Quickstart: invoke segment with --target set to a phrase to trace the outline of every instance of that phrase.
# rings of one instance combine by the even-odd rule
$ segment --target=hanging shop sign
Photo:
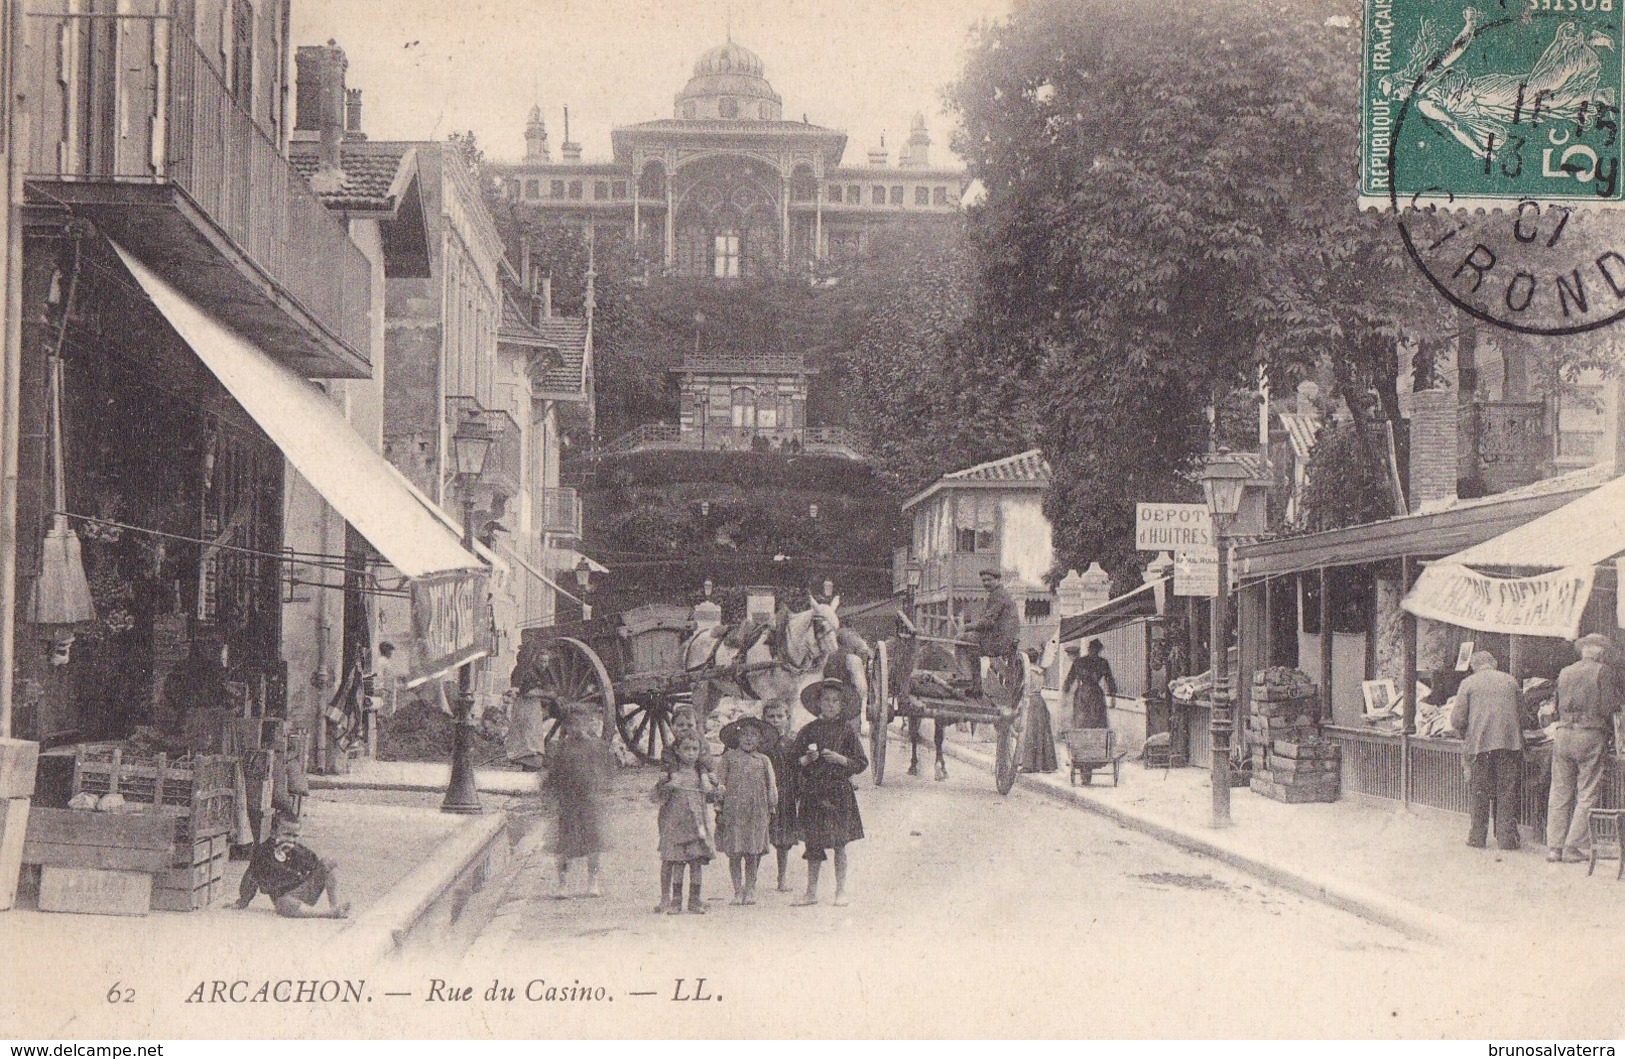
[[[1210,512],[1205,504],[1138,503],[1136,507],[1136,549],[1146,551],[1167,551],[1176,554],[1201,554],[1216,557],[1217,553]]]
[[[1212,556],[1183,553],[1174,556],[1174,596],[1216,598],[1219,593],[1219,564],[1216,554]]]
[[[416,651],[411,674],[406,682],[406,687],[414,687],[436,676],[445,674],[491,653],[491,622],[487,573],[462,571],[412,581],[410,587],[412,618]]]
[[[1502,578],[1487,577],[1459,564],[1438,563],[1428,566],[1402,604],[1407,611],[1420,617],[1481,631],[1572,639],[1579,635],[1580,622],[1593,585],[1595,570],[1588,564],[1526,577]]]

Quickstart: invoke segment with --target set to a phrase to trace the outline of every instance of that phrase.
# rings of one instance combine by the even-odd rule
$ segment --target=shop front
[[[1569,641],[1578,631],[1610,631],[1614,626],[1614,576],[1599,568],[1582,600],[1570,580],[1555,579],[1549,598],[1537,592],[1538,577],[1498,586],[1500,609],[1485,606],[1480,574],[1446,579],[1446,571],[1498,540],[1510,539],[1523,558],[1516,566],[1549,574],[1566,564],[1537,562],[1552,549],[1538,540],[1573,531],[1574,508],[1600,494],[1610,477],[1606,469],[1590,468],[1498,495],[1460,503],[1446,510],[1239,548],[1236,561],[1241,584],[1238,633],[1243,687],[1260,664],[1296,666],[1318,683],[1324,735],[1341,746],[1343,795],[1457,815],[1469,810],[1459,740],[1449,726],[1449,711],[1471,650],[1489,650],[1525,687],[1526,768],[1517,819],[1539,835],[1543,830],[1550,751],[1536,716],[1559,670],[1576,658]],[[1567,607],[1560,628],[1552,620],[1560,603]],[[1604,804],[1612,804],[1614,783],[1610,777]],[[1508,621],[1483,620],[1492,611]],[[1525,600],[1522,612],[1507,601]]]
[[[379,595],[422,597],[423,659],[447,671],[480,656],[487,642],[475,605],[485,603],[485,563],[462,548],[456,534],[353,429],[322,389],[214,315],[96,229],[74,226],[30,241],[25,274],[17,636],[17,701],[12,734],[42,746],[22,860],[33,866],[42,908],[52,899],[52,881],[76,872],[69,890],[99,895],[83,911],[191,910],[217,899],[224,852],[262,837],[276,795],[297,795],[313,718],[289,718],[282,644],[281,607],[292,570],[318,571],[321,580],[364,604]],[[283,547],[285,466],[297,471],[405,580],[387,585],[342,545],[332,554],[291,553]],[[169,837],[157,848],[159,817]]]

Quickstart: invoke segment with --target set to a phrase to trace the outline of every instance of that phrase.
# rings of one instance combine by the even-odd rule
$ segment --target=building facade
[[[991,567],[1004,571],[1004,583],[1023,610],[1023,647],[1043,649],[1055,636],[1059,627],[1056,599],[1046,580],[1054,564],[1053,530],[1041,507],[1053,475],[1041,452],[1033,450],[946,474],[903,504],[903,513],[912,519],[912,546],[896,566],[913,563],[920,579],[912,594],[917,614],[943,623],[973,620],[986,594],[980,584],[980,571]]]
[[[884,142],[867,152],[864,165],[844,165],[847,134],[806,121],[785,120],[783,101],[767,80],[761,58],[732,40],[701,55],[687,84],[675,95],[673,116],[614,129],[611,157],[608,161],[583,162],[581,145],[569,139],[567,111],[564,142],[555,161],[540,107],[532,108],[526,128],[527,153],[523,161],[489,167],[497,190],[510,201],[535,207],[548,222],[621,235],[639,246],[651,268],[682,276],[731,280],[787,268],[808,270],[816,261],[861,253],[873,228],[904,218],[939,218],[957,213],[968,180],[960,167],[931,164],[932,141],[922,115],[916,115],[894,166]]]

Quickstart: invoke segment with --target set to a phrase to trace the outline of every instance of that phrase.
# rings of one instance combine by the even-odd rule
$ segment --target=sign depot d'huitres
[[[412,581],[410,588],[415,654],[406,686],[415,686],[435,677],[441,676],[490,653],[492,626],[487,575],[482,572],[459,572]]]
[[[1364,0],[1360,206],[1381,208],[1431,205],[1497,207],[1522,202],[1614,205],[1625,199],[1620,170],[1625,147],[1620,131],[1622,0],[1485,0],[1481,8],[1462,7],[1458,0]]]

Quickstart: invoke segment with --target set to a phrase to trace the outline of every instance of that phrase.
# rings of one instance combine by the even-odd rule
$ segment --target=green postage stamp
[[[1622,10],[1625,0],[1486,0],[1463,10],[1459,0],[1364,0],[1360,208],[1429,206],[1504,208],[1520,202],[1618,206],[1625,198],[1621,169],[1625,143],[1620,127]]]

